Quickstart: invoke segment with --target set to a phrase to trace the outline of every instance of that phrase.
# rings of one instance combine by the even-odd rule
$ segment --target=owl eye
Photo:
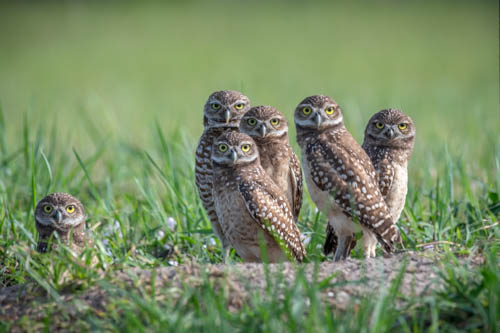
[[[407,128],[407,124],[403,123],[401,123],[398,125],[399,129],[404,130]]]
[[[311,107],[305,106],[307,107],[303,107],[302,109],[302,113],[305,115],[309,115],[312,111]]]
[[[378,129],[380,129],[384,128],[385,125],[384,124],[380,122],[376,122],[375,125]]]
[[[238,110],[239,110],[243,109],[244,105],[243,103],[239,103],[235,105],[235,109]]]
[[[222,152],[226,152],[228,150],[228,146],[225,144],[219,144],[218,147],[219,151]]]
[[[72,213],[75,211],[75,206],[73,205],[69,205],[66,207],[66,211],[71,214]]]
[[[277,118],[272,118],[274,119],[270,119],[272,120],[270,121],[273,126],[277,126],[280,122],[281,121]]]
[[[255,126],[257,124],[257,120],[254,118],[249,118],[247,121],[248,125],[253,126]]]
[[[43,205],[43,211],[48,214],[52,212],[53,211],[53,207],[49,205],[45,205],[44,207]]]
[[[210,105],[213,110],[219,110],[221,107],[221,105],[217,103],[214,103],[210,104]]]
[[[244,152],[248,152],[250,149],[250,145],[248,144],[244,144],[241,146],[241,150]]]
[[[325,113],[329,115],[333,114],[335,111],[334,107],[328,107],[325,109]]]

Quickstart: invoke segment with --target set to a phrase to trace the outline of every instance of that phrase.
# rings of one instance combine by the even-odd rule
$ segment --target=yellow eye
[[[375,126],[379,129],[385,128],[383,127],[386,125],[382,124],[384,123],[378,122],[374,124],[376,125]]]
[[[235,109],[240,110],[244,107],[244,104],[243,103],[239,103],[235,105]]]
[[[75,206],[73,205],[69,205],[66,207],[66,211],[71,214],[72,213],[75,211]]]
[[[404,130],[407,128],[407,124],[403,123],[401,123],[398,125],[399,129]]]
[[[220,152],[226,152],[228,150],[228,146],[225,144],[222,144],[218,145],[218,148]]]
[[[329,115],[333,114],[335,111],[334,107],[328,107],[325,109],[325,113]]]
[[[248,144],[244,144],[241,146],[241,150],[244,152],[248,152],[250,149],[250,145]]]
[[[273,126],[277,126],[280,122],[281,121],[277,118],[272,118],[274,119],[270,119],[272,120],[270,121]]]
[[[213,110],[219,110],[221,107],[221,105],[217,103],[214,103],[210,104],[210,105]]]
[[[247,121],[248,125],[253,126],[255,126],[257,124],[257,120],[254,118],[249,118]]]
[[[305,106],[307,107],[303,107],[302,109],[302,113],[305,115],[309,115],[312,111],[311,107]]]
[[[52,212],[53,208],[53,207],[49,205],[45,205],[43,208],[44,212],[48,214]]]

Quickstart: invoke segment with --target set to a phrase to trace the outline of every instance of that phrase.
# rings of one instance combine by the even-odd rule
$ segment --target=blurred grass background
[[[494,1],[412,2],[387,1],[367,2],[238,1],[134,2],[68,2],[19,2],[0,5],[0,102],[6,115],[7,144],[14,145],[19,140],[22,118],[25,113],[32,127],[57,125],[58,137],[65,137],[65,146],[92,153],[95,135],[148,148],[155,118],[168,133],[180,128],[185,129],[195,141],[202,129],[201,115],[203,103],[212,91],[222,89],[240,89],[250,97],[254,105],[270,103],[284,112],[292,123],[293,109],[304,96],[320,93],[331,95],[343,107],[348,128],[361,142],[365,124],[371,114],[383,108],[398,107],[413,117],[417,125],[418,135],[412,170],[413,177],[419,177],[427,161],[438,159],[445,144],[451,153],[468,161],[472,172],[485,181],[495,178],[495,156],[499,156],[500,144],[498,21],[498,3]],[[294,129],[291,125],[291,138],[294,143]]]

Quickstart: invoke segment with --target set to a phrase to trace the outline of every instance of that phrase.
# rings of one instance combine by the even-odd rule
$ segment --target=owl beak
[[[62,212],[60,210],[56,210],[55,215],[55,216],[57,223],[60,223],[62,220]]]
[[[314,117],[313,119],[316,125],[317,126],[319,127],[320,126],[322,121],[321,117],[319,113],[315,113]]]
[[[263,124],[262,124],[259,129],[259,130],[261,137],[265,137],[266,133],[266,126]]]
[[[231,153],[231,158],[234,163],[236,161],[238,156],[237,155],[236,151],[232,150]]]
[[[231,114],[229,109],[226,109],[224,115],[226,124],[229,123],[229,122],[231,118]]]
[[[388,137],[390,139],[394,138],[395,134],[395,133],[392,127],[389,127],[385,133],[386,137]]]

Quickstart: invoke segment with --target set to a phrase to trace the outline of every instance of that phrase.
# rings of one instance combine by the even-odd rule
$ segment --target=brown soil
[[[323,262],[317,265],[316,276],[314,264],[299,265],[290,263],[268,265],[272,276],[281,275],[284,279],[277,283],[277,287],[293,283],[298,271],[304,270],[308,283],[317,283],[331,277],[329,287],[325,289],[322,296],[325,301],[341,309],[346,307],[361,296],[383,290],[390,285],[392,280],[401,272],[402,266],[407,265],[400,289],[400,294],[409,297],[428,293],[441,287],[442,281],[437,272],[443,264],[441,256],[433,252],[409,252],[388,257],[380,257],[365,260],[351,259],[340,262]],[[147,293],[151,291],[153,274],[158,299],[167,297],[173,301],[182,295],[184,289],[200,286],[203,281],[202,275],[206,274],[216,289],[224,293],[227,297],[230,310],[236,310],[244,304],[250,292],[261,291],[265,295],[266,285],[265,273],[263,264],[200,265],[194,263],[177,267],[163,267],[152,270],[147,270],[135,268],[113,273],[113,284]],[[94,286],[82,292],[60,291],[62,303],[58,305],[50,298],[42,288],[31,283],[0,289],[0,320],[15,321],[24,316],[34,319],[41,319],[44,313],[43,309],[48,306],[55,307],[70,317],[85,309],[94,311],[96,315],[104,315],[110,295],[100,287]],[[481,264],[482,258],[460,258],[458,265],[475,266]],[[69,304],[78,304],[78,306],[66,306]]]

